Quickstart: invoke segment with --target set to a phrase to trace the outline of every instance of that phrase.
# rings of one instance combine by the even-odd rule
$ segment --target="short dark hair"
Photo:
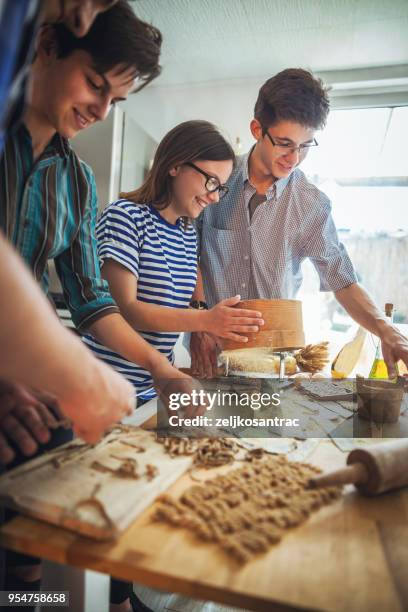
[[[159,210],[166,208],[170,203],[172,196],[172,178],[169,173],[170,169],[188,162],[203,161],[222,161],[231,160],[235,165],[235,154],[230,144],[212,123],[202,120],[190,120],[179,124],[167,133],[159,144],[155,154],[152,166],[142,186],[134,191],[120,194],[120,197],[130,200],[138,204],[151,203]]]
[[[119,0],[113,7],[97,16],[88,33],[83,38],[78,38],[63,24],[55,24],[51,26],[55,33],[58,57],[62,58],[67,57],[77,50],[83,50],[90,54],[96,69],[99,73],[104,74],[116,66],[122,65],[124,70],[134,66],[142,82],[134,91],[138,91],[160,74],[161,69],[159,61],[162,39],[161,32],[153,26],[139,19],[129,4],[126,0]]]
[[[266,81],[260,89],[254,110],[254,116],[265,130],[280,121],[285,120],[296,122],[306,127],[311,127],[315,129],[321,129],[325,125],[330,106],[328,95],[329,88],[324,86],[322,81],[307,70],[291,68],[282,71]]]

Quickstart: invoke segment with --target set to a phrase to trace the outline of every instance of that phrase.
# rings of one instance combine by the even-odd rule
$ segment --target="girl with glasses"
[[[212,124],[198,120],[184,122],[170,131],[159,144],[152,167],[140,188],[122,195],[121,199],[109,205],[100,218],[97,229],[98,251],[102,267],[102,276],[107,280],[112,295],[128,323],[173,363],[174,357],[173,349],[180,333],[195,331],[210,332],[220,337],[245,341],[244,333],[255,331],[263,324],[260,312],[231,308],[239,302],[240,295],[224,299],[210,310],[190,308],[190,302],[197,283],[197,243],[196,232],[191,220],[196,219],[206,207],[215,205],[227,191],[226,183],[231,173],[235,161],[233,149]],[[139,400],[146,400],[155,396],[150,373],[103,346],[88,334],[83,340],[97,355],[127,377],[135,386]]]

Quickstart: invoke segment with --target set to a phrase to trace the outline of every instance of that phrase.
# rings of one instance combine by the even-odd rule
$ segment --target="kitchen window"
[[[319,146],[309,152],[308,156],[302,164],[302,169],[315,184],[331,198],[333,215],[341,240],[346,246],[362,284],[373,297],[378,306],[383,307],[386,302],[393,302],[396,309],[396,322],[408,323],[408,144],[408,107],[343,110],[331,111],[326,129],[317,135]],[[304,282],[299,296],[304,302],[304,313],[313,341],[323,336],[330,338],[348,333],[354,324],[331,294],[317,294],[318,284],[317,276],[310,262],[304,262]]]

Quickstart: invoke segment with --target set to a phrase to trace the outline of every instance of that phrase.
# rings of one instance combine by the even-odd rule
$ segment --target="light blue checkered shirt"
[[[244,299],[263,298],[267,299],[280,298],[290,299],[296,296],[302,281],[301,263],[305,258],[310,258],[320,276],[320,291],[337,291],[357,281],[353,266],[344,246],[339,240],[331,214],[331,203],[327,196],[307,180],[303,172],[298,168],[287,178],[278,180],[266,191],[266,201],[256,208],[251,221],[249,214],[249,201],[256,191],[247,178],[249,153],[238,158],[236,167],[228,182],[229,192],[218,204],[208,206],[197,221],[199,240],[200,267],[202,272],[206,299],[210,306],[225,298],[238,294]]]

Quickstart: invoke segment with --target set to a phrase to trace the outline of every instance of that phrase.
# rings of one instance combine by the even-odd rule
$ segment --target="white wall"
[[[249,128],[259,89],[268,77],[276,72],[272,69],[270,73],[262,77],[241,79],[232,79],[181,85],[151,85],[137,94],[131,96],[121,107],[133,117],[156,141],[160,141],[167,131],[182,121],[193,119],[206,119],[216,124],[226,135],[233,144],[238,136],[245,152],[254,143]],[[332,109],[400,106],[408,105],[408,63],[407,65],[338,70],[316,73],[324,82],[332,87],[330,94]],[[300,64],[307,67],[307,63]]]
[[[120,191],[132,190],[142,183],[157,143],[143,128],[143,122],[135,121],[131,114],[127,114],[124,108],[114,107],[106,120],[98,123],[77,135],[72,141],[72,145],[80,158],[90,165],[94,173],[98,192],[99,210],[118,197]]]
[[[157,143],[139,124],[129,113],[125,113],[124,118],[121,167],[120,186],[121,191],[131,191],[140,186],[143,182],[151,160],[154,154]]]
[[[249,123],[252,117],[254,106],[259,88],[264,80],[233,81],[184,86],[149,87],[141,92],[130,97],[127,102],[121,105],[156,141],[160,141],[167,131],[182,121],[193,119],[203,119],[213,122],[224,132],[231,142],[235,142],[236,137],[240,137],[244,151],[250,147],[253,141],[249,129]]]
[[[99,122],[76,135],[71,142],[73,148],[80,158],[90,165],[94,173],[97,187],[99,209],[104,208],[118,190],[118,181],[120,174],[120,163],[123,113],[118,108],[114,108],[110,113],[105,121]]]

